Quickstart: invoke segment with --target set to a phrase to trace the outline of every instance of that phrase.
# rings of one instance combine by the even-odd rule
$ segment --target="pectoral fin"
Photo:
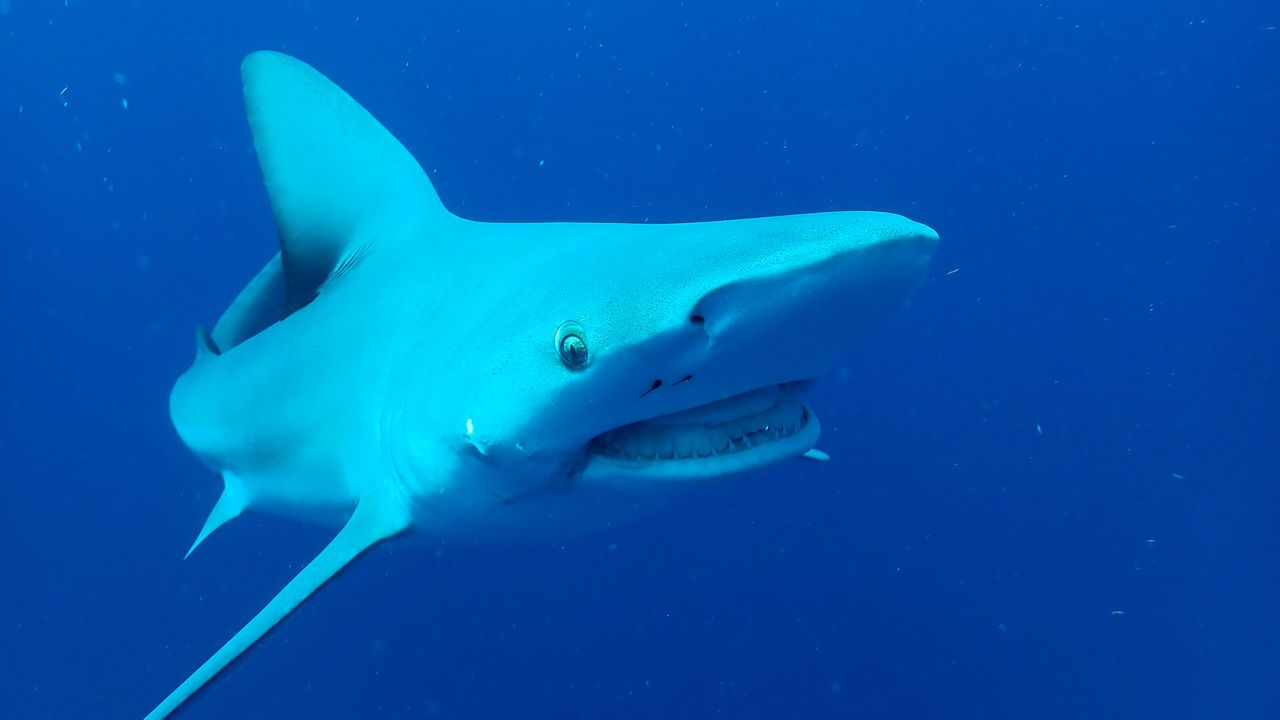
[[[399,499],[367,498],[360,502],[347,523],[332,541],[249,622],[146,716],[146,720],[160,720],[168,716],[233,661],[258,641],[313,593],[364,551],[381,541],[403,532],[411,526],[411,515]]]

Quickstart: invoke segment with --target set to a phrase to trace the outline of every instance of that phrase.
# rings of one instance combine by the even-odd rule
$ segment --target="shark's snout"
[[[623,424],[605,430],[590,441],[584,475],[672,480],[695,479],[744,472],[804,454],[814,448],[820,430],[816,415],[801,397],[814,379],[822,376],[873,326],[900,305],[925,274],[939,237],[931,228],[899,216],[881,213],[828,213],[797,218],[744,220],[716,275],[688,313],[695,332],[667,334],[631,348],[631,355],[672,358],[659,374],[680,378],[675,387],[654,379],[649,392],[621,406],[635,414]]]
[[[938,241],[938,234],[925,225],[892,214],[852,212],[806,216],[783,241],[768,272],[755,274],[749,257],[738,277],[720,284],[699,299],[694,312],[705,319],[704,329],[714,344],[711,361],[742,377],[745,385],[753,386],[818,376],[878,322],[898,308],[925,275]]]

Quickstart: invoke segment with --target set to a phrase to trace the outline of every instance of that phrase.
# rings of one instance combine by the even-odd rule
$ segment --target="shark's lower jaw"
[[[762,388],[709,404],[615,428],[594,438],[588,446],[588,459],[580,474],[584,479],[599,477],[664,480],[694,480],[743,473],[799,456],[814,447],[820,430],[816,417],[800,399],[800,394],[810,383],[805,381]]]

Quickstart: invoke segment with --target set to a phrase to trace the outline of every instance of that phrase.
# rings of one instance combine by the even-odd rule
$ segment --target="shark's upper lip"
[[[615,474],[658,475],[668,478],[717,476],[752,469],[802,454],[813,446],[818,430],[816,418],[799,397],[810,382],[804,381],[766,387],[707,404],[621,426],[595,437],[587,447],[592,466],[607,465]]]

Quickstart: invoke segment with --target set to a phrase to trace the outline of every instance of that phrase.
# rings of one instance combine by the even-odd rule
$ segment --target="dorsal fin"
[[[366,110],[322,74],[297,59],[279,53],[263,51],[248,55],[241,66],[248,119],[278,225],[286,287],[285,316],[310,301],[321,284],[357,249],[372,241],[391,225],[425,227],[452,217],[441,205],[427,177],[410,153]]]
[[[145,720],[159,720],[166,717],[272,629],[318,589],[364,551],[381,541],[405,531],[411,524],[411,514],[399,498],[378,496],[361,501],[346,524],[330,543],[309,563],[253,618],[146,716]]]

